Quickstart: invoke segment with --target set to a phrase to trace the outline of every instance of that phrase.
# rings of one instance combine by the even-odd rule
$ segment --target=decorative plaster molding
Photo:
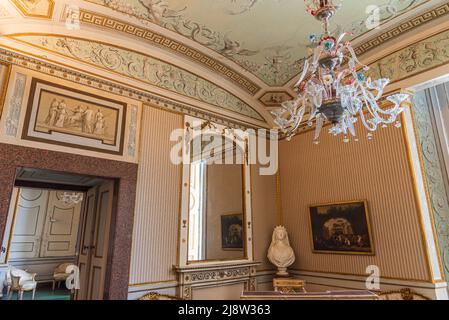
[[[51,19],[55,5],[54,0],[11,0],[14,5],[27,17]]]
[[[367,72],[367,77],[378,78],[389,78],[391,83],[399,81],[412,76],[432,69],[443,65],[449,63],[449,29],[440,33],[419,41],[402,49],[388,55],[369,65],[370,68]]]
[[[184,283],[197,283],[211,280],[215,280],[234,279],[246,276],[250,274],[249,268],[245,267],[236,268],[225,270],[199,271],[184,275]]]
[[[9,38],[85,63],[89,64],[114,73],[147,83],[221,108],[258,120],[263,121],[263,117],[247,104],[224,89],[207,80],[178,67],[141,53],[124,48],[100,42],[73,37],[69,37],[57,35],[32,34],[24,35],[8,35]]]
[[[192,299],[192,288],[194,287],[198,288],[210,286],[211,284],[216,285],[235,282],[243,282],[246,289],[255,289],[257,281],[256,282],[257,273],[256,266],[261,263],[253,262],[239,264],[230,262],[230,265],[202,265],[187,267],[173,267],[178,274],[178,291],[183,299]]]
[[[54,63],[48,62],[21,54],[13,51],[8,48],[4,48],[0,47],[0,62],[4,62],[23,67],[45,74],[77,83],[81,85],[117,95],[137,100],[165,110],[188,115],[211,121],[223,125],[240,129],[257,128],[257,126],[233,117],[219,115],[192,105],[164,96],[119,83],[113,80],[99,78],[88,73],[79,71],[72,68],[64,67]]]
[[[18,127],[22,106],[27,76],[17,72],[16,78],[14,84],[13,93],[9,100],[9,111],[5,123],[6,135],[16,137],[17,133]]]
[[[138,109],[137,111],[137,106],[133,105],[130,107],[131,111],[130,122],[128,140],[128,155],[132,157],[134,157],[136,152],[136,143],[137,137],[136,139],[137,131],[137,115]]]
[[[266,91],[259,99],[259,101],[267,107],[279,107],[281,103],[293,99],[292,95],[286,91]]]
[[[414,17],[410,20],[406,21],[395,27],[363,43],[359,46],[355,48],[355,52],[359,56],[383,44],[388,41],[392,40],[397,37],[405,33],[413,30],[429,22],[441,17],[449,14],[449,3],[445,4]]]
[[[413,106],[412,111],[414,115],[416,129],[416,133],[421,154],[420,160],[424,171],[429,203],[433,216],[435,224],[435,230],[438,236],[440,251],[441,263],[443,266],[446,279],[449,279],[449,204],[444,179],[443,169],[441,165],[437,144],[438,144],[434,131],[435,124],[432,119],[431,112],[433,108],[430,101],[426,97],[426,90],[417,92],[413,99]]]
[[[253,82],[247,78],[218,60],[207,55],[202,52],[164,35],[114,18],[102,15],[98,13],[82,9],[80,9],[79,19],[81,23],[99,26],[117,32],[123,33],[137,37],[142,40],[171,51],[197,63],[228,79],[244,90],[253,95],[257,93],[261,88]]]

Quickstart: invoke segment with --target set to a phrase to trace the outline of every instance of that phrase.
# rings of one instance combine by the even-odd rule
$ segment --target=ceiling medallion
[[[398,116],[403,110],[402,103],[409,98],[408,94],[400,93],[392,95],[386,98],[395,106],[385,109],[381,108],[377,102],[382,96],[384,90],[390,79],[382,78],[374,81],[370,77],[366,78],[365,73],[369,68],[359,61],[350,42],[342,40],[349,34],[345,32],[340,35],[334,35],[329,30],[329,21],[341,6],[334,0],[305,0],[307,11],[324,25],[324,34],[319,38],[311,34],[310,39],[313,49],[313,55],[305,60],[302,73],[295,85],[298,93],[296,98],[282,103],[280,108],[271,112],[275,117],[275,124],[289,140],[296,134],[304,119],[307,115],[307,125],[311,127],[316,124],[314,143],[318,145],[321,129],[326,121],[333,125],[328,132],[336,136],[342,133],[344,142],[350,142],[350,135],[358,142],[354,126],[359,116],[364,126],[368,129],[368,139],[372,139],[372,133],[380,125],[384,127],[395,122],[395,127],[400,127],[401,123],[396,120]]]

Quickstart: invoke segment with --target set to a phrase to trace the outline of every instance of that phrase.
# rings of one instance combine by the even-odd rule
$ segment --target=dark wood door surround
[[[109,160],[84,156],[79,154],[72,154],[25,147],[0,143],[0,238],[2,240],[6,223],[11,195],[15,180],[16,168],[21,167],[50,170],[115,179],[116,183],[115,193],[116,197],[115,211],[111,222],[110,247],[105,285],[105,299],[127,299],[132,236],[136,189],[137,173],[137,164]]]

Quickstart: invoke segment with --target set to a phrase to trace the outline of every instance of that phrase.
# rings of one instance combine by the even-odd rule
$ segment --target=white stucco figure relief
[[[277,226],[274,230],[272,236],[272,241],[270,246],[268,250],[268,254],[267,256],[270,262],[278,268],[277,275],[282,276],[288,276],[287,268],[293,264],[295,260],[295,256],[294,252],[289,243],[289,240],[286,228],[282,226]]]

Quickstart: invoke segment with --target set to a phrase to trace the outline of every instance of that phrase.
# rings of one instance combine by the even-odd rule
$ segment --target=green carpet
[[[39,287],[39,283],[35,294],[35,300],[70,300],[70,292],[69,290],[61,289],[55,289],[55,291],[54,292],[51,288],[45,287]],[[32,298],[32,292],[24,292],[23,296],[23,300],[31,300]],[[11,298],[11,300],[15,300],[19,298],[16,292],[14,292]],[[6,296],[6,292],[5,290],[3,298],[0,299],[2,300],[8,300],[8,297]]]

